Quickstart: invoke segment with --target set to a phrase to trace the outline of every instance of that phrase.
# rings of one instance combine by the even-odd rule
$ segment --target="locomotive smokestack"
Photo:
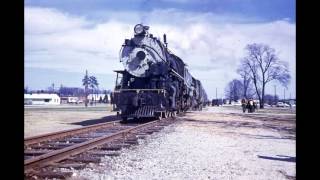
[[[167,43],[168,45],[166,38],[166,34],[163,35],[164,41],[164,43],[167,49]]]

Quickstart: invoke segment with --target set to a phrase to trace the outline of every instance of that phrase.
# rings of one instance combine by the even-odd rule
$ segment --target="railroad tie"
[[[119,152],[111,151],[89,151],[88,153],[91,155],[100,157],[109,156],[119,156],[120,154]]]
[[[36,156],[48,153],[49,152],[51,152],[51,150],[25,150],[24,153],[25,156]]]
[[[44,145],[39,145],[41,146],[35,146],[31,148],[34,149],[45,149],[56,150],[64,148],[65,146],[62,147],[60,146]]]
[[[125,143],[135,145],[139,144],[140,143],[136,140],[126,140]]]
[[[89,163],[100,163],[101,159],[96,157],[74,157],[72,158],[68,158],[65,160],[70,161],[78,162]]]
[[[145,139],[147,136],[147,134],[141,134],[136,136],[138,137],[136,138],[141,139]]]
[[[135,135],[133,136],[127,136],[125,140],[138,140],[138,139]]]
[[[86,164],[77,163],[73,163],[71,164],[67,163],[65,164],[57,164],[56,167],[61,168],[72,169],[81,170],[79,169],[84,169],[86,166]]]
[[[45,143],[48,145],[57,147],[62,148],[63,148],[70,146],[75,144],[73,143],[67,143],[61,142],[57,143],[55,142],[51,142],[49,143]]]
[[[35,175],[38,177],[42,179],[46,179],[47,178],[52,179],[56,178],[57,179],[65,179],[71,177],[73,173],[71,172],[57,172],[48,171],[44,172],[41,172]]]
[[[24,159],[25,160],[32,158],[34,157],[32,156],[26,156],[25,154]]]
[[[157,127],[153,128],[149,128],[148,130],[156,132],[158,132],[162,130],[162,128],[158,128]]]
[[[67,142],[76,143],[80,143],[84,142],[88,140],[90,140],[90,138],[73,138],[66,141],[69,141]]]
[[[108,146],[103,146],[99,149],[104,150],[109,150],[114,151],[121,150],[122,147],[118,145],[106,145]]]
[[[145,131],[146,134],[151,134],[155,131],[149,130]]]
[[[130,144],[126,143],[122,143],[116,144],[116,143],[113,145],[117,146],[121,146],[123,148],[127,148],[131,146]]]

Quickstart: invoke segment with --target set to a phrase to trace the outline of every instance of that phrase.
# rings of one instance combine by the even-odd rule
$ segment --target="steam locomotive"
[[[149,27],[138,23],[134,28],[134,37],[130,39],[126,39],[120,50],[120,61],[124,66],[124,70],[116,70],[117,75],[115,88],[112,97],[113,110],[125,121],[130,119],[153,118],[163,118],[176,116],[176,114],[189,110],[201,110],[208,100],[207,95],[200,81],[196,79],[188,72],[187,65],[177,56],[172,53],[167,47],[166,35],[163,36],[164,40],[163,43],[148,32]]]

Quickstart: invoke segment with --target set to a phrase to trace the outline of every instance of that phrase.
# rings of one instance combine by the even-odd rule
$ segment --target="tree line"
[[[85,90],[84,88],[74,87],[69,87],[61,85],[60,88],[52,90],[51,88],[44,89],[38,90],[29,90],[29,88],[27,87],[24,88],[24,92],[25,94],[36,93],[54,93],[59,95],[60,96],[70,96],[81,97],[86,95]],[[100,94],[109,94],[113,91],[109,90],[97,89],[93,91],[95,92],[93,93]]]
[[[110,94],[111,92],[111,90],[109,90],[99,89],[99,84],[97,78],[94,76],[89,76],[87,70],[86,73],[83,79],[82,80],[82,84],[84,87],[85,88],[77,87],[71,87],[63,86],[61,83],[60,87],[55,89],[55,86],[53,82],[52,85],[46,89],[36,90],[29,90],[28,86],[27,85],[24,89],[24,93],[55,93],[59,95],[60,96],[71,96],[82,97],[87,96],[90,94]]]
[[[260,108],[264,108],[264,103],[273,103],[274,101],[279,99],[277,96],[267,95],[265,93],[266,86],[272,81],[277,81],[286,88],[289,83],[291,78],[289,73],[288,66],[286,62],[280,60],[276,53],[275,49],[268,46],[270,45],[253,43],[254,44],[249,44],[245,47],[246,55],[242,59],[237,71],[241,78],[230,81],[227,85],[225,89],[225,93],[226,97],[230,100],[236,101],[243,98],[247,99],[258,98],[259,100]]]

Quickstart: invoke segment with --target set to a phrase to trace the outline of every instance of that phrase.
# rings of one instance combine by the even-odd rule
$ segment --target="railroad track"
[[[174,122],[174,118],[167,118],[165,119],[152,121],[144,123],[133,123],[121,124],[120,121],[115,121],[64,131],[26,138],[24,146],[24,163],[25,179],[37,179],[54,178],[63,179],[72,175],[72,172],[63,172],[58,169],[65,168],[75,168],[73,169],[84,168],[89,163],[96,163],[100,162],[100,157],[105,156],[115,156],[119,155],[118,150],[133,145],[138,144],[138,139],[144,138],[148,135],[159,131],[164,127]]]

